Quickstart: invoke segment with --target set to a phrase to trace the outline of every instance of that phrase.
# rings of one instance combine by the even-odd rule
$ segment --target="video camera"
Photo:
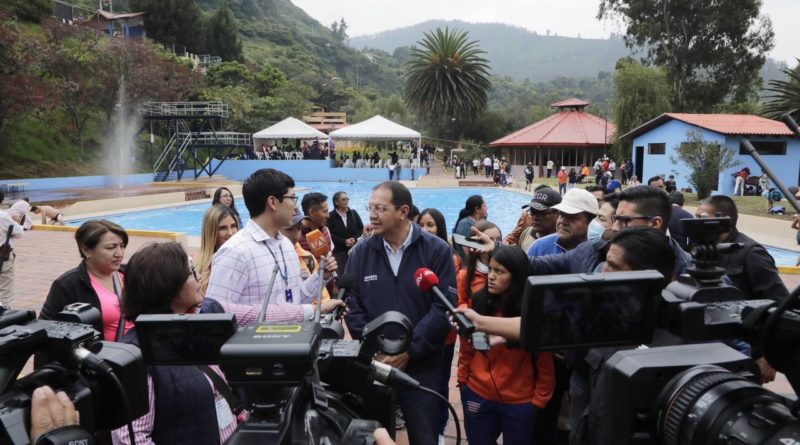
[[[735,244],[717,244],[721,234],[730,231],[729,218],[682,219],[685,232],[691,240],[693,264],[684,275],[664,288],[665,279],[656,271],[623,272],[529,277],[523,300],[521,331],[522,346],[529,350],[557,351],[592,348],[585,358],[591,372],[590,432],[591,444],[800,444],[800,424],[797,411],[786,398],[761,387],[759,368],[750,358],[715,340],[742,339],[757,347],[774,367],[786,375],[796,394],[800,386],[800,313],[795,307],[800,287],[785,301],[747,300],[737,288],[723,283],[724,270],[718,267],[719,255],[741,247]],[[664,344],[680,345],[655,347]]]
[[[13,310],[0,305],[0,445],[20,445],[29,443],[31,395],[38,386],[48,385],[56,391],[65,391],[81,414],[80,425],[90,433],[98,433],[118,428],[145,414],[148,408],[145,366],[139,351],[135,346],[99,340],[101,335],[90,326],[101,318],[99,310],[87,304],[77,303],[65,307],[57,316],[58,321],[36,320],[33,310]],[[26,363],[36,353],[37,369],[24,377],[18,378]]]
[[[402,372],[372,360],[376,352],[394,356],[407,350],[412,337],[412,325],[405,316],[397,312],[387,312],[366,325],[360,341],[330,338],[332,317],[316,322],[259,323],[238,328],[233,314],[163,315],[141,315],[136,320],[137,333],[144,361],[149,365],[219,365],[231,386],[251,411],[251,418],[240,425],[226,444],[296,444],[315,443],[354,444],[371,443],[373,431],[382,425],[393,434],[395,426],[395,391],[390,387],[374,381],[411,387],[415,382]]]

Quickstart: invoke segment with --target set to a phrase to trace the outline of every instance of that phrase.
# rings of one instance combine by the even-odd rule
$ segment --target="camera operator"
[[[161,443],[195,445],[200,444],[219,444],[230,438],[237,426],[235,410],[240,405],[217,366],[149,366],[148,371],[148,390],[149,412],[132,423],[137,444]],[[193,312],[202,303],[204,312],[222,312],[221,306],[213,300],[203,299],[196,273],[182,247],[176,243],[158,243],[145,246],[130,258],[125,279],[125,292],[123,300],[123,310],[127,318],[133,320],[144,314],[181,314]],[[126,444],[131,443],[127,428],[123,427],[112,431],[112,437],[115,444]],[[139,345],[135,326],[122,338],[123,342]]]
[[[412,205],[412,198],[408,189],[397,181],[384,181],[373,189],[368,206],[370,221],[373,228],[373,236],[357,244],[351,251],[345,272],[356,278],[348,302],[350,312],[347,318],[347,325],[354,338],[359,338],[366,324],[387,311],[396,310],[407,316],[415,327],[409,351],[395,356],[377,355],[376,359],[405,371],[425,387],[438,389],[441,377],[442,345],[450,329],[443,303],[417,287],[413,276],[419,267],[428,267],[439,277],[441,290],[454,305],[456,298],[456,287],[454,267],[450,248],[445,241],[424,231],[407,217]],[[398,390],[398,402],[404,415],[410,443],[417,445],[437,444],[439,435],[439,399],[425,392],[409,390]]]
[[[75,440],[77,435],[69,434],[70,444],[79,443],[88,445],[93,444],[88,433],[82,430],[79,425],[79,413],[70,399],[62,390],[56,393],[48,386],[41,386],[34,390],[31,397],[31,422],[30,443],[35,445],[46,444],[60,445],[67,442],[56,439],[51,435],[66,429],[72,429],[78,435],[82,435],[88,441],[84,442]]]
[[[738,212],[736,204],[730,197],[722,195],[715,195],[701,201],[696,211],[697,218],[720,216],[730,218],[731,231],[720,234],[718,243],[742,243],[744,247],[733,252],[720,255],[720,265],[725,271],[727,279],[730,283],[741,291],[745,298],[752,299],[772,299],[781,301],[788,296],[788,291],[780,278],[773,258],[762,245],[737,230]],[[774,380],[776,372],[762,356],[755,361],[759,365],[764,383]],[[753,358],[760,356],[760,351],[753,351]]]

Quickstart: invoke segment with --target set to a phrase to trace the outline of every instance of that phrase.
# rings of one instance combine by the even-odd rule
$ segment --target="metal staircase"
[[[206,173],[211,178],[227,157],[237,150],[252,151],[252,138],[250,133],[226,132],[216,131],[215,126],[222,127],[222,120],[228,117],[228,106],[220,102],[153,102],[144,104],[138,111],[144,120],[150,120],[151,143],[155,140],[154,136],[157,132],[167,141],[153,162],[153,177],[155,182],[174,180],[180,181],[188,168],[193,169],[193,180]],[[210,166],[213,159],[220,161],[212,170]],[[205,150],[205,156],[200,155]]]

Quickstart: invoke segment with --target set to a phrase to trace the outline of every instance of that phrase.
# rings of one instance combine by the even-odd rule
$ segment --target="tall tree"
[[[770,19],[760,14],[761,0],[601,0],[598,18],[621,16],[627,26],[626,45],[644,48],[647,60],[652,63],[665,66],[672,91],[672,101],[675,111],[694,112],[709,112],[716,105],[727,99],[737,102],[743,102],[751,98],[756,87],[760,84],[759,70],[766,60],[766,53],[773,48],[773,31]]]
[[[238,26],[227,0],[223,0],[220,4],[215,14],[210,18],[209,25],[209,50],[212,54],[220,56],[225,61],[243,61],[242,43],[239,38]]]
[[[204,18],[200,9],[194,0],[130,0],[131,9],[137,11],[143,11],[147,13],[145,24],[147,36],[154,40],[169,45],[173,44],[185,47],[187,51],[198,54],[206,53],[206,26]]]
[[[489,62],[482,56],[486,53],[479,48],[476,41],[469,41],[467,31],[436,28],[435,32],[427,32],[417,46],[412,48],[409,60],[406,65],[404,95],[406,103],[417,112],[418,116],[424,117],[436,127],[440,135],[453,138],[459,137],[462,129],[475,119],[485,107],[487,102],[487,91],[491,85],[489,78]]]
[[[615,99],[613,111],[614,120],[617,127],[617,140],[614,145],[614,154],[616,158],[626,158],[627,142],[618,138],[662,113],[670,111],[670,89],[664,68],[646,67],[629,58],[625,58],[618,61],[614,77],[614,85]]]
[[[767,116],[773,118],[777,118],[784,113],[789,112],[796,121],[800,121],[800,59],[797,59],[797,64],[794,69],[787,68],[782,70],[786,76],[786,80],[772,80],[766,90],[772,94],[767,97],[767,102],[763,109],[763,113]]]

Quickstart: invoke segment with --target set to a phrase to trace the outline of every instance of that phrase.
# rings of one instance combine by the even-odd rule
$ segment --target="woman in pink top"
[[[132,327],[132,322],[126,321],[122,330],[119,329],[121,318],[120,305],[120,298],[122,291],[123,275],[120,271],[129,237],[124,229],[115,223],[105,220],[90,220],[81,225],[76,232],[75,237],[82,260],[80,264],[54,281],[40,314],[40,319],[51,319],[67,305],[78,302],[88,303],[101,310],[103,324],[97,324],[93,327],[103,334],[104,340],[114,341]]]

